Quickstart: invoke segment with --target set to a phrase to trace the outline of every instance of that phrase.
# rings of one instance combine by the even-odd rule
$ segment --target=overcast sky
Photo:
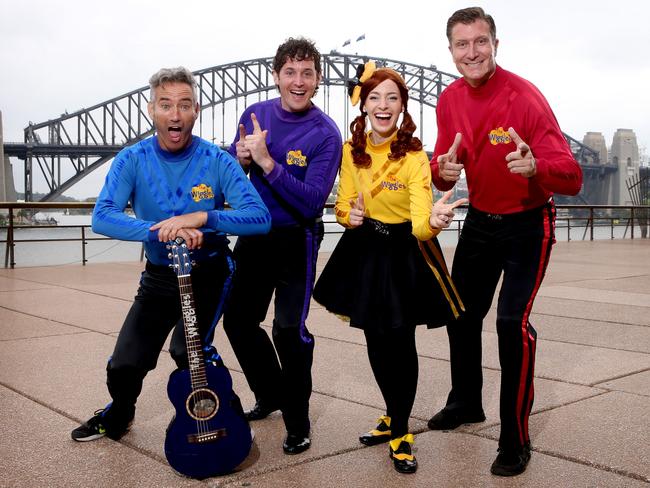
[[[446,45],[445,24],[452,11],[477,3],[447,0],[412,2],[328,0],[317,2],[194,0],[175,1],[115,0],[106,3],[87,0],[0,0],[0,99],[5,141],[21,141],[28,121],[40,122],[99,103],[144,85],[151,74],[163,66],[185,65],[192,71],[230,62],[273,55],[278,44],[288,37],[304,35],[314,40],[322,52],[333,50],[390,58],[423,65],[433,64],[443,71],[457,74]],[[489,1],[478,2],[495,19],[500,43],[496,62],[535,83],[548,99],[564,131],[580,141],[588,130],[602,132],[609,146],[616,128],[634,129],[641,147],[650,148],[650,28],[650,3],[641,0],[595,1]],[[105,172],[100,170],[65,193],[78,198],[97,195]],[[13,160],[17,190],[22,191],[22,161]],[[354,39],[365,33],[366,40],[341,49],[344,40]]]

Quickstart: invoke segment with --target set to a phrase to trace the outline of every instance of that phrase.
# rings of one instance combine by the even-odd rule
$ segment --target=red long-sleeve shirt
[[[447,191],[455,185],[440,178],[437,157],[447,153],[457,132],[462,133],[462,141],[457,153],[459,162],[463,163],[467,180],[470,204],[480,210],[488,213],[503,214],[518,212],[542,206],[555,193],[574,195],[580,191],[582,180],[582,171],[572,154],[570,148],[546,99],[533,84],[522,78],[497,66],[494,75],[482,86],[473,89],[464,79],[457,80],[442,92],[437,108],[438,136],[431,164],[433,184],[440,190]],[[524,142],[528,144],[536,161],[537,173],[531,179],[509,172],[505,158],[507,154],[517,150],[507,131],[510,127],[514,128]]]

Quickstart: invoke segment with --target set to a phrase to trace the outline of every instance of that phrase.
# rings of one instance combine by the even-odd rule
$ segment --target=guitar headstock
[[[183,238],[177,236],[177,238],[168,242],[167,247],[170,251],[169,255],[168,255],[172,262],[170,266],[173,268],[177,276],[185,276],[189,275],[192,269],[192,264],[187,246]]]

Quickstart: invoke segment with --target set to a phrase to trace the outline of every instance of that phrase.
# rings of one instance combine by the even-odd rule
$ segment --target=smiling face
[[[470,86],[477,87],[486,82],[493,74],[496,69],[496,62],[495,58],[498,45],[498,39],[492,39],[489,26],[485,20],[479,19],[470,24],[456,23],[451,30],[451,39],[449,48],[454,62],[458,70]]]
[[[316,71],[313,59],[306,59],[298,61],[290,58],[284,64],[279,72],[273,71],[273,76],[275,83],[280,91],[281,103],[283,109],[290,112],[301,112],[310,108],[311,104],[311,100],[320,82],[321,76]]]
[[[400,114],[403,109],[403,101],[397,84],[392,80],[386,79],[371,90],[366,98],[362,108],[367,114],[372,130],[371,136],[373,143],[378,144],[390,138],[397,129],[397,125]]]
[[[156,130],[160,147],[168,152],[178,152],[184,150],[192,141],[192,129],[199,112],[199,105],[195,100],[192,88],[189,84],[178,82],[167,82],[153,89],[152,98],[148,105],[148,111]]]

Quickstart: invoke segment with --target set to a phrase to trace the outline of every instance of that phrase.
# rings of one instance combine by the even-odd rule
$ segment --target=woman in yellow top
[[[370,364],[386,405],[386,414],[379,419],[377,427],[359,438],[363,444],[373,445],[389,441],[389,452],[396,470],[403,473],[414,473],[418,463],[412,453],[413,435],[408,432],[408,423],[416,392],[418,377],[418,359],[415,341],[415,326],[419,324],[435,327],[445,325],[462,313],[463,307],[450,278],[435,236],[452,221],[454,208],[467,200],[447,203],[450,192],[433,205],[429,162],[419,139],[413,136],[416,126],[407,110],[408,88],[399,74],[390,68],[376,69],[371,61],[359,70],[356,86],[350,90],[353,106],[360,99],[361,114],[351,123],[352,138],[345,143],[335,210],[337,219],[346,229],[315,286],[314,298],[328,310],[349,320],[350,325],[364,330]],[[366,134],[366,119],[370,122],[371,130]]]

